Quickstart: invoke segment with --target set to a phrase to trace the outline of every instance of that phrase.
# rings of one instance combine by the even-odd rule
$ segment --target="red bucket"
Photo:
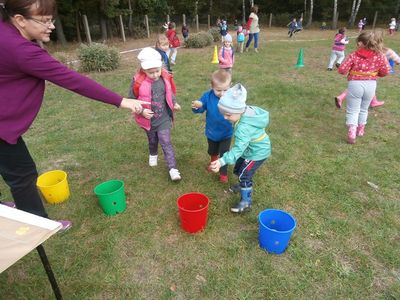
[[[188,193],[181,196],[177,199],[177,207],[178,205],[182,229],[190,233],[195,233],[200,231],[204,229],[206,225],[207,221],[209,200],[208,197],[203,194],[195,192],[191,192],[193,193]]]

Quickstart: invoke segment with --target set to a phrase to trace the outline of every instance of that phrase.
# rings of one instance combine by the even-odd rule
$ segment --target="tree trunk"
[[[242,0],[242,22],[243,24],[246,23],[246,19],[245,4],[245,0]]]
[[[356,19],[356,17],[358,13],[361,2],[361,0],[358,0],[358,1],[354,14],[353,21],[351,25],[354,26],[354,23]]]
[[[309,17],[308,21],[307,26],[311,26],[313,14],[313,0],[310,0],[310,4]]]
[[[63,29],[62,23],[60,18],[57,14],[56,20],[55,18],[56,22],[57,23],[55,23],[57,39],[63,46],[67,43]]]
[[[210,0],[209,3],[209,13],[211,20],[213,15],[213,13],[212,15],[213,9],[213,0]],[[212,24],[212,21],[211,22]]]
[[[333,14],[332,29],[336,29],[337,27],[337,0],[334,0]]]
[[[101,16],[100,21],[101,37],[102,41],[106,41],[107,39],[107,23],[105,18]]]
[[[81,24],[80,21],[80,17],[81,17],[79,12],[76,12],[75,19],[77,40],[80,45],[82,42],[81,32],[80,29],[81,29],[80,24]]]
[[[355,15],[354,17],[355,10],[356,0],[353,0],[351,12],[350,18],[348,23],[349,25],[354,24]]]
[[[133,31],[133,26],[132,22],[133,24],[132,17],[132,9],[131,0],[128,0],[128,7],[130,11],[129,13],[128,28],[130,35],[132,35]]]
[[[250,4],[250,7],[253,7],[254,5],[254,0],[249,0]]]
[[[304,18],[306,18],[307,8],[307,0],[305,0],[304,3]]]

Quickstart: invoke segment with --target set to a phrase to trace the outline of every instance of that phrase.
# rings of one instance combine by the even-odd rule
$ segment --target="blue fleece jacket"
[[[213,141],[218,142],[232,137],[233,133],[233,128],[232,124],[228,121],[224,119],[223,115],[220,113],[217,105],[220,98],[215,95],[212,89],[203,94],[201,98],[198,100],[202,102],[202,107],[198,109],[191,109],[195,113],[201,113],[206,112],[206,121],[205,134],[207,138]]]

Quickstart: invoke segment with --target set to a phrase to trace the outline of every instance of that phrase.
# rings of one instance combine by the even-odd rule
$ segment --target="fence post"
[[[183,24],[186,24],[186,15],[184,14],[182,14],[182,20]]]
[[[375,29],[375,27],[377,19],[378,11],[375,11],[374,19],[373,23],[373,27],[371,28]]]
[[[211,23],[211,18],[209,14],[208,17],[208,22],[207,20],[208,24],[208,29],[210,29]]]
[[[126,39],[125,35],[123,22],[122,15],[119,15],[120,26],[121,30],[121,35],[124,43],[125,41],[126,43]]]
[[[272,13],[270,13],[269,22],[269,28],[271,28],[272,22]]]
[[[196,15],[196,27],[198,33],[199,31],[199,18],[197,13]]]
[[[149,25],[148,17],[149,16],[145,15],[145,24],[147,33],[147,37],[150,38],[150,34]]]
[[[87,41],[90,45],[92,42],[91,38],[90,31],[88,23],[87,16],[85,15],[83,15],[83,20],[85,31],[86,36],[87,40]]]

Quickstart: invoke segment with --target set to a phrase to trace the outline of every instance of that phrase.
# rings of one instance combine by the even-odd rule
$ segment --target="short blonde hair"
[[[169,45],[169,43],[168,39],[165,35],[161,34],[160,33],[157,37],[156,44],[155,43],[156,48],[157,48],[163,45]]]
[[[231,81],[231,73],[223,69],[218,69],[212,73],[211,80],[211,84],[213,85],[214,83],[219,84],[223,84],[232,82]]]
[[[376,52],[383,52],[383,35],[382,31],[367,31],[360,33],[360,34],[357,38],[357,42],[361,42],[363,44],[364,48],[369,49]]]

